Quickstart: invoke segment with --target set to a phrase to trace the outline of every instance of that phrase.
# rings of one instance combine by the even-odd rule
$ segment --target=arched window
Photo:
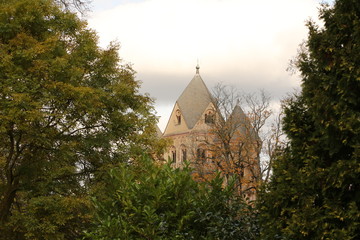
[[[180,110],[177,110],[176,113],[176,124],[179,125],[181,124],[181,114]]]
[[[170,152],[170,156],[172,163],[176,163],[176,149],[173,145],[173,147],[171,147]]]
[[[172,162],[175,163],[176,161],[176,150],[172,151]]]
[[[215,115],[213,111],[211,110],[207,110],[207,112],[205,114],[205,123],[207,124],[211,124],[215,123]]]
[[[187,160],[187,150],[185,145],[181,145],[181,158],[182,162],[188,161]]]
[[[206,159],[206,150],[204,148],[200,147],[197,149],[197,159],[203,161],[207,160]]]

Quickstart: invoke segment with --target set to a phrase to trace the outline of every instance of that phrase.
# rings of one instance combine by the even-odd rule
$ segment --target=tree
[[[277,149],[283,145],[283,141],[279,124],[280,114],[273,120],[274,111],[270,107],[270,97],[263,90],[258,93],[247,94],[238,92],[235,88],[221,84],[219,84],[214,87],[211,101],[214,113],[212,121],[208,123],[210,127],[207,135],[203,141],[211,153],[211,159],[219,170],[224,174],[225,178],[235,177],[238,189],[240,195],[246,195],[253,198],[258,187],[264,181],[268,181],[271,169],[271,165]],[[240,102],[245,110],[245,113],[240,106]]]
[[[242,199],[235,195],[232,180],[226,188],[222,187],[223,180],[219,175],[207,184],[194,181],[191,175],[192,170],[187,164],[181,169],[171,167],[171,163],[158,165],[148,158],[144,158],[138,165],[131,165],[122,163],[110,171],[106,181],[104,192],[99,193],[94,200],[97,211],[97,220],[94,230],[87,234],[90,239],[221,239],[254,239],[258,234],[258,228],[256,215],[251,206],[245,203]]]
[[[294,63],[300,71],[302,78],[302,92],[286,100],[284,108],[284,129],[289,139],[289,144],[285,151],[275,162],[272,180],[260,196],[260,202],[264,239],[360,239],[360,188],[359,134],[360,130],[360,103],[358,95],[360,90],[360,55],[360,2],[353,0],[336,0],[333,6],[323,5],[319,16],[324,22],[324,27],[319,27],[310,20],[307,25],[309,29],[308,39]]]
[[[149,152],[156,143],[155,130],[155,118],[151,104],[152,100],[146,95],[138,94],[139,83],[133,79],[135,73],[129,65],[119,64],[118,45],[113,43],[106,49],[100,49],[97,45],[97,36],[93,31],[86,28],[86,23],[78,19],[76,15],[68,11],[62,11],[53,1],[33,0],[10,0],[0,2],[0,199],[0,238],[9,239],[72,239],[81,236],[82,229],[89,223],[91,216],[88,194],[102,177],[103,171],[120,161],[129,162],[145,152]]]

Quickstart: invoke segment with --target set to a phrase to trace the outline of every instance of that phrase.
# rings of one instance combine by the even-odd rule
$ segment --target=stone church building
[[[250,199],[254,198],[254,190],[252,190],[256,184],[254,176],[259,170],[259,165],[257,159],[257,149],[249,146],[249,141],[244,141],[252,134],[246,134],[249,124],[244,124],[247,118],[239,105],[235,107],[229,118],[225,121],[215,105],[211,94],[200,75],[199,70],[199,66],[197,66],[195,75],[175,103],[173,109],[162,137],[166,139],[170,139],[171,145],[168,150],[164,155],[164,159],[170,159],[173,163],[174,167],[181,167],[185,161],[190,162],[191,166],[194,170],[194,178],[199,180],[210,179],[214,176],[216,171],[220,171],[225,176],[236,174],[242,178],[242,189],[251,189],[245,193]],[[227,148],[220,137],[218,127],[221,126],[220,122],[223,122],[227,129],[232,128],[231,137]],[[230,149],[235,152],[229,154],[224,152],[224,148]],[[235,119],[242,124],[229,123],[230,119]]]

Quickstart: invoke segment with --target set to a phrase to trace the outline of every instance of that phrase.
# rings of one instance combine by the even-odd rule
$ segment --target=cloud
[[[286,71],[289,60],[295,56],[299,45],[307,36],[305,22],[310,17],[317,19],[319,3],[314,0],[259,0],[255,1],[241,0],[148,0],[126,1],[122,0],[117,6],[113,1],[111,9],[95,11],[89,19],[89,26],[97,31],[100,37],[100,44],[104,47],[114,40],[120,41],[121,46],[120,55],[125,61],[133,63],[134,68],[138,73],[138,78],[143,82],[142,91],[149,92],[151,96],[157,99],[156,106],[160,115],[168,115],[167,111],[174,103],[195,73],[195,66],[198,58],[200,62],[200,73],[209,88],[220,81],[246,91],[253,91],[259,88],[263,88],[276,98],[280,98],[300,85],[298,77],[289,75]],[[94,0],[94,5],[99,6],[102,0]]]

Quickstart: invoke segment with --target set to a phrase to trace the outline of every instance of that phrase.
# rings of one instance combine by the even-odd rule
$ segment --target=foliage
[[[13,211],[10,222],[6,225],[9,227],[4,230],[8,231],[11,230],[15,232],[10,235],[7,239],[11,238],[18,239],[76,239],[84,234],[82,232],[84,228],[91,227],[89,223],[93,220],[92,211],[92,207],[89,200],[87,198],[75,196],[65,196],[53,195],[51,196],[40,196],[31,198],[25,203],[27,207],[23,207],[21,212],[19,211]]]
[[[360,239],[360,233],[360,164],[359,160],[360,152],[359,136],[360,130],[360,101],[359,97],[360,87],[360,2],[353,0],[339,0],[331,7],[324,4],[320,12],[320,17],[324,22],[324,27],[320,28],[312,22],[308,22],[309,34],[306,45],[295,62],[296,67],[300,70],[302,77],[302,92],[297,96],[290,98],[285,105],[284,129],[289,138],[290,143],[286,151],[275,163],[272,181],[260,196],[260,203],[262,215],[264,239]]]
[[[117,168],[111,170],[105,184],[105,191],[100,193],[94,200],[97,212],[97,221],[95,229],[87,236],[92,239],[217,239],[254,239],[258,230],[257,225],[257,219],[251,205],[249,205],[234,195],[233,184],[222,188],[223,179],[219,175],[206,186],[193,180],[191,176],[191,170],[187,165],[182,168],[173,169],[170,162],[159,166],[146,157],[139,165],[119,164]]]
[[[97,36],[93,31],[86,28],[86,23],[82,21],[73,13],[61,10],[57,4],[49,0],[9,0],[0,2],[0,223],[1,239],[73,239],[81,234],[83,228],[87,227],[91,215],[88,194],[101,178],[101,173],[120,161],[126,161],[151,150],[157,142],[155,135],[155,117],[152,113],[151,99],[147,96],[138,93],[139,83],[134,80],[134,72],[130,65],[119,65],[118,44],[112,44],[106,49],[100,49],[97,45]]]

